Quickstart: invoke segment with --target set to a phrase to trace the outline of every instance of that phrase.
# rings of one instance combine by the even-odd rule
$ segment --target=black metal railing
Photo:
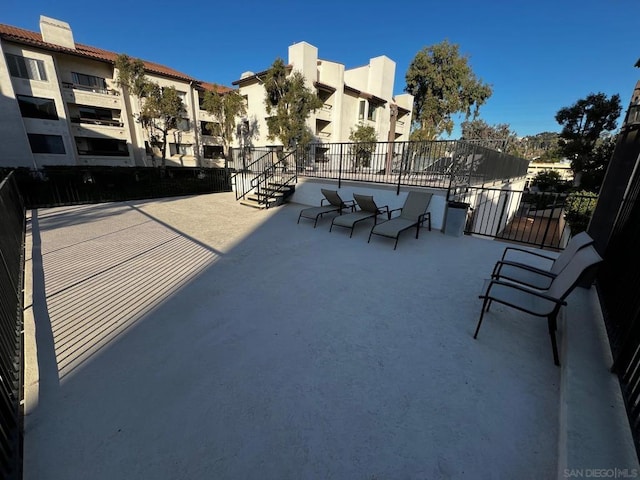
[[[280,158],[271,165],[267,166],[262,173],[252,179],[250,183],[260,204],[267,208],[271,205],[271,199],[279,195],[283,195],[289,187],[297,182],[297,174],[295,168],[289,168],[289,165],[295,165],[295,159],[296,151],[286,153],[282,153]]]
[[[0,182],[0,478],[20,479],[22,470],[22,424],[20,406],[23,387],[22,375],[23,369],[23,342],[22,338],[23,320],[23,281],[24,261],[25,209],[14,176],[12,172]]]
[[[46,167],[40,170],[15,169],[15,178],[27,208],[51,207],[66,205],[120,201],[222,192],[231,192],[231,186],[228,170],[221,168],[167,167],[163,169],[151,167]]]
[[[400,185],[448,188],[462,185],[479,186],[498,181],[502,181],[526,176],[529,161],[471,143],[457,140],[441,141],[407,142],[345,143],[312,143],[305,149],[298,150],[296,167],[300,176],[325,178],[337,180],[339,184],[344,180],[359,181]]]
[[[619,376],[621,388],[637,450],[640,454],[640,294],[640,235],[640,173],[636,167],[628,183],[623,201],[618,210],[610,213],[616,217],[605,251],[601,254],[604,260],[597,273],[596,284],[611,346],[614,362],[612,369]],[[602,195],[609,192],[605,179]],[[631,160],[636,162],[638,146]],[[620,185],[608,185],[613,189],[617,189]]]
[[[588,212],[595,206],[596,199],[592,196],[574,193],[555,193],[549,192],[531,193],[527,191],[498,188],[466,187],[455,187],[450,190],[448,200],[470,204],[464,233],[478,235],[550,249],[562,249],[571,235],[583,230],[588,222],[588,217],[583,221],[570,213],[575,211]]]
[[[267,171],[272,168],[274,164],[278,162],[277,151],[272,149],[264,148],[255,149],[246,148],[242,149],[232,149],[231,157],[228,164],[235,170],[231,175],[231,183],[235,191],[236,196],[236,200],[244,198],[250,193],[254,191],[256,181]]]
[[[336,180],[340,189],[342,181],[355,181],[396,185],[398,193],[401,186],[415,186],[450,189],[460,186],[479,186],[526,177],[529,161],[487,148],[479,144],[457,140],[445,141],[349,143],[314,143],[295,149],[287,168],[294,169],[298,176],[322,178]],[[267,147],[261,148],[247,147],[242,149],[233,149],[228,163],[236,172],[230,177],[237,199],[245,198],[249,193],[256,193],[256,182],[283,156],[282,147]]]

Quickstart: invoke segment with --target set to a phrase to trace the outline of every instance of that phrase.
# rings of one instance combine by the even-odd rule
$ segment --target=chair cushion
[[[397,217],[392,219],[376,225],[371,232],[375,234],[392,238],[397,238],[400,232],[411,227],[416,226],[418,220],[409,220]]]
[[[493,284],[490,290],[489,294],[491,298],[499,302],[505,302],[509,304],[533,314],[543,316],[549,315],[556,307],[557,303],[539,297],[521,290],[504,285],[497,284]],[[482,295],[485,296],[492,280],[488,279],[484,283],[482,289]],[[530,290],[535,291],[535,289]]]
[[[351,213],[345,214],[335,217],[332,223],[335,225],[346,227],[351,227],[357,222],[369,218],[373,218],[376,214],[371,212],[363,211],[358,211]]]
[[[326,213],[332,212],[336,212],[340,210],[340,207],[332,206],[323,206],[321,207],[313,207],[302,210],[300,215],[305,218],[315,218],[319,215]]]
[[[503,264],[500,270],[500,276],[510,280],[513,280],[520,283],[524,283],[538,289],[549,289],[553,278],[525,269],[527,268],[519,268],[513,265]]]

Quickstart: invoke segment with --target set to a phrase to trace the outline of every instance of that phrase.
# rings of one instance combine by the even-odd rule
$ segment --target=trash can
[[[471,204],[463,202],[449,201],[447,205],[445,227],[445,235],[460,237],[464,234],[464,230],[467,218],[467,213]]]

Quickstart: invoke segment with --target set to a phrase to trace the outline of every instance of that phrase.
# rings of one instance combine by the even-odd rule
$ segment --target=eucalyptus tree
[[[161,143],[161,166],[166,167],[166,154],[167,138],[170,131],[178,127],[178,123],[187,113],[181,97],[175,87],[162,87],[146,77],[143,62],[138,59],[132,59],[125,54],[117,56],[115,63],[118,73],[117,84],[125,89],[125,93],[130,93],[138,99],[140,107],[135,119],[147,130],[150,143]]]
[[[270,116],[267,117],[268,138],[272,140],[279,139],[286,150],[293,150],[297,145],[304,146],[308,145],[314,138],[312,131],[307,127],[306,122],[312,112],[321,107],[323,103],[316,93],[311,90],[306,84],[304,75],[296,69],[289,73],[283,59],[277,58],[267,72],[264,79],[266,113]]]
[[[477,117],[480,108],[492,94],[492,88],[476,77],[469,64],[468,56],[459,54],[459,46],[445,41],[425,48],[418,52],[410,64],[405,76],[406,82],[405,91],[414,96],[413,119],[413,131],[411,135],[413,140],[433,140],[445,132],[451,135],[454,125],[453,116],[463,112],[466,120]]]
[[[230,148],[232,142],[238,119],[242,117],[247,113],[245,100],[241,94],[236,90],[232,90],[227,92],[220,92],[217,86],[214,85],[214,89],[205,92],[202,104],[203,108],[214,117],[215,122],[208,122],[205,126],[210,134],[220,138],[225,154]]]
[[[560,109],[555,116],[556,121],[563,127],[560,134],[559,149],[562,155],[571,160],[571,167],[574,172],[576,185],[580,185],[583,172],[602,169],[606,156],[607,150],[595,152],[596,147],[605,140],[608,133],[615,130],[617,120],[622,110],[619,94],[614,94],[609,99],[605,93],[592,93],[574,103],[573,105]]]
[[[376,149],[377,141],[377,134],[375,129],[373,126],[360,123],[355,128],[350,131],[349,139],[352,143],[349,148],[351,156],[353,154],[354,164],[354,169],[371,166],[370,165],[371,156]]]
[[[490,148],[498,149],[506,153],[515,154],[519,152],[517,134],[511,130],[510,125],[505,123],[501,124],[491,125],[480,119],[475,119],[462,122],[461,127],[461,140],[464,140],[478,143],[483,146]]]

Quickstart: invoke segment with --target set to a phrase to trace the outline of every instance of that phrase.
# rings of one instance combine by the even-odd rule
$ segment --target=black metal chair
[[[555,333],[557,329],[557,316],[562,306],[567,304],[566,299],[576,286],[584,272],[602,261],[593,246],[587,246],[577,251],[568,264],[557,276],[552,279],[549,288],[543,291],[518,283],[491,278],[485,281],[482,292],[479,297],[483,302],[479,320],[473,338],[476,339],[486,311],[487,313],[493,301],[530,314],[534,316],[547,318],[548,329],[552,344],[554,363],[559,366],[559,358]]]
[[[409,191],[403,207],[389,211],[389,220],[378,224],[373,227],[370,232],[368,241],[369,243],[373,234],[395,239],[394,250],[396,249],[400,233],[411,228],[416,227],[416,240],[419,236],[419,231],[424,222],[427,221],[429,232],[431,229],[431,219],[430,212],[426,212],[433,194],[425,192]],[[399,211],[399,216],[392,218],[392,212]]]
[[[374,222],[374,225],[377,224],[378,215],[385,213],[389,219],[389,206],[378,207],[374,201],[373,196],[369,196],[357,194],[354,193],[354,199],[357,205],[361,209],[352,212],[334,217],[330,229],[331,232],[334,225],[351,229],[350,230],[350,239],[352,236],[356,224],[362,221],[373,218]]]
[[[337,212],[342,215],[342,211],[348,208],[353,211],[355,205],[353,200],[345,202],[340,197],[337,191],[335,191],[324,189],[320,189],[325,198],[321,200],[321,206],[317,207],[312,207],[301,210],[297,223],[299,224],[301,218],[314,219],[314,229],[316,226],[317,222],[324,214]]]

